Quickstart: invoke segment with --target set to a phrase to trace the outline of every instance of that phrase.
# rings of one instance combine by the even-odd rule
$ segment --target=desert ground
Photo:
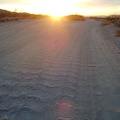
[[[62,21],[40,20],[25,20],[13,22],[0,23],[0,120],[120,120],[120,38],[114,36],[114,32],[115,26],[112,25],[103,27],[100,25],[100,21],[90,20],[89,19],[84,21]]]

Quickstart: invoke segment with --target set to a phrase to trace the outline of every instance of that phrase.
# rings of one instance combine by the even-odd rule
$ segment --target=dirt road
[[[92,20],[88,20],[80,22],[71,22],[63,21],[65,22],[54,21],[32,20],[27,21],[15,22],[1,23],[0,26],[0,118],[7,120],[120,120],[120,62],[119,49],[112,40],[108,40],[106,37],[110,35],[102,29],[99,22]]]

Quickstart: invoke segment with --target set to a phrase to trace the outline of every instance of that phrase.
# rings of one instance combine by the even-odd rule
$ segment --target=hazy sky
[[[15,7],[18,11],[24,11],[28,12],[33,13],[47,14],[56,16],[70,14],[76,14],[93,15],[105,15],[116,14],[120,13],[120,0],[0,0],[0,7],[1,9],[5,9],[13,11],[15,10]]]

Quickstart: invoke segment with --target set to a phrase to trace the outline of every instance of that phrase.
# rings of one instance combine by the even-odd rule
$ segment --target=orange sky
[[[46,14],[54,16],[61,16],[71,14],[75,14],[92,15],[106,15],[115,14],[119,12],[120,12],[120,0],[86,0],[16,0],[0,0],[0,7],[1,9],[5,9],[9,10],[14,11],[15,9],[16,8],[18,12],[23,11],[33,13],[42,14]]]

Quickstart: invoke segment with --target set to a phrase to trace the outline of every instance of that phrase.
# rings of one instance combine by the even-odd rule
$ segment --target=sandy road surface
[[[4,23],[0,24],[0,118],[7,120],[120,120],[120,62],[119,49],[113,42],[106,40],[106,35],[99,25],[99,22],[91,20],[87,20],[82,22],[57,22],[37,20],[29,20],[31,21],[12,22]]]

